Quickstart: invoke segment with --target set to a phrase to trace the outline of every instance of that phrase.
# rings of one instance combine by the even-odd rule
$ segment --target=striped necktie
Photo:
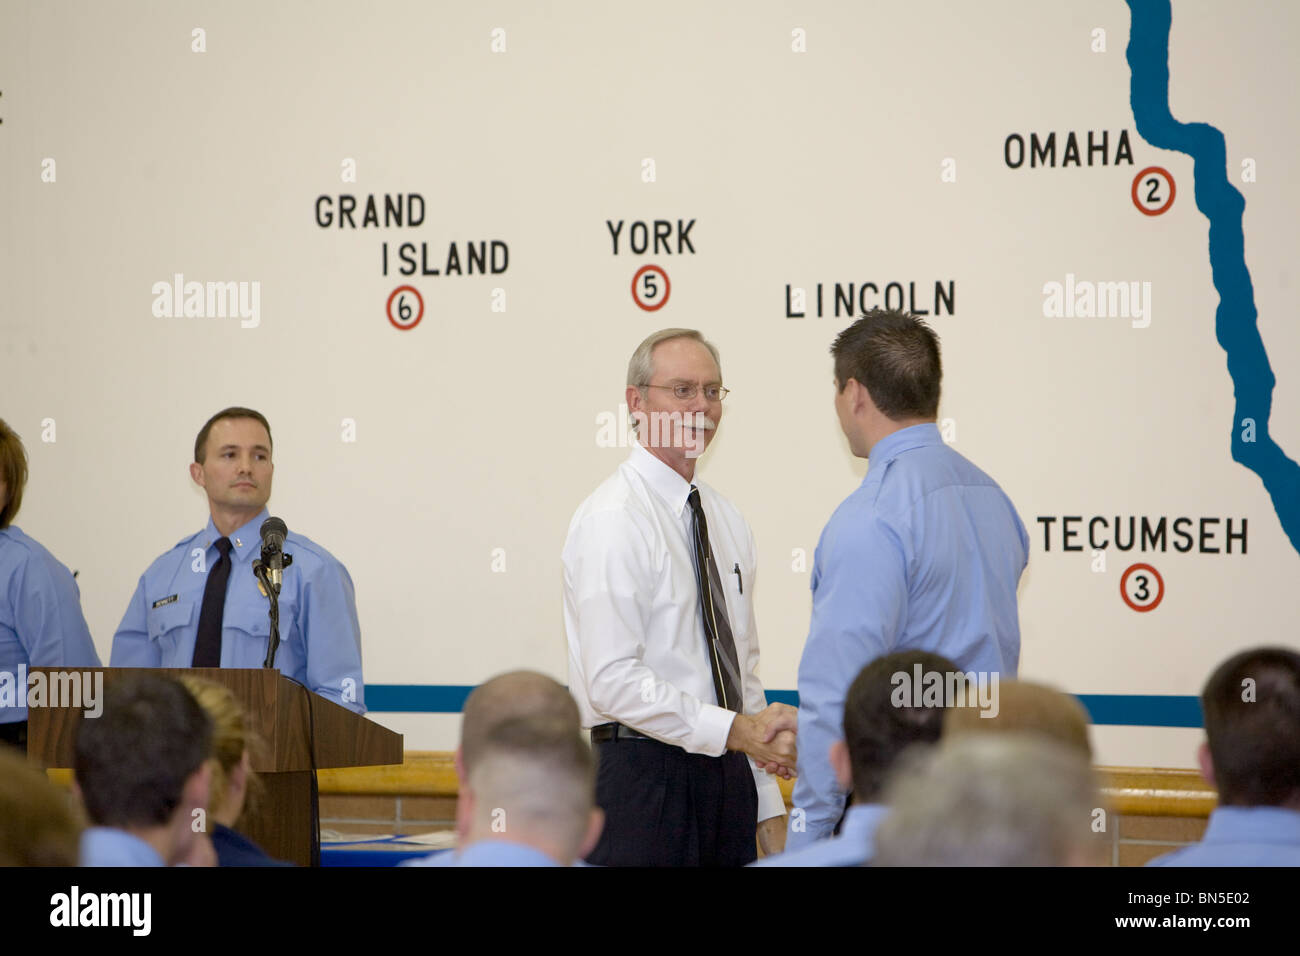
[[[692,514],[692,528],[697,586],[718,705],[739,713],[743,711],[742,683],[735,644],[726,609],[726,603],[720,576],[709,542],[707,523],[702,507],[698,490],[693,484],[688,499]]]

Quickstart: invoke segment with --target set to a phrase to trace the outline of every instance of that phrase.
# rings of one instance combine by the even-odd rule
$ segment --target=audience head
[[[11,524],[19,511],[28,474],[28,460],[24,446],[20,438],[7,424],[4,420],[0,418],[0,530]]]
[[[470,824],[464,846],[493,838],[531,846],[545,853],[561,865],[569,865],[595,848],[603,823],[603,814],[595,805],[595,757],[570,720],[551,718],[512,718],[499,723],[488,732],[477,752],[461,795]]]
[[[168,865],[186,857],[194,840],[193,813],[208,806],[212,741],[212,722],[185,687],[173,680],[145,673],[117,679],[106,690],[102,713],[97,719],[83,716],[76,730],[74,769],[76,783],[91,824],[128,831],[152,844]]]
[[[874,864],[888,866],[1027,866],[1096,865],[1102,863],[1102,836],[1094,831],[1095,820],[1104,820],[1099,791],[1089,762],[1078,752],[1035,734],[971,734],[960,735],[921,755],[914,755],[887,788],[886,801],[892,809],[876,830]]]
[[[902,675],[910,682],[918,665],[923,673],[947,674],[957,671],[957,666],[947,658],[929,652],[913,650],[894,653],[878,658],[863,668],[849,688],[844,709],[844,741],[832,745],[831,760],[841,788],[852,787],[854,803],[879,803],[885,781],[902,752],[915,744],[932,745],[939,739],[944,717],[944,707],[915,706],[911,695],[897,693]]]
[[[24,755],[12,748],[0,744],[0,867],[77,866],[81,821],[70,795],[51,783],[44,774],[28,765]]]
[[[208,716],[213,725],[212,746],[212,774],[208,811],[215,822],[233,828],[247,804],[254,804],[261,791],[260,782],[252,768],[254,754],[260,751],[262,745],[243,706],[229,688],[222,684],[185,674],[179,679]]]
[[[952,707],[946,714],[943,733],[946,738],[973,732],[1006,732],[1039,734],[1076,751],[1088,761],[1092,760],[1088,714],[1077,698],[1045,685],[1019,680],[999,680],[996,708],[984,709],[969,705]]]
[[[1300,652],[1282,646],[1248,649],[1227,659],[1210,675],[1201,696],[1207,740],[1199,755],[1204,776],[1218,789],[1221,806],[1279,806],[1300,811]]]
[[[546,675],[534,671],[520,670],[497,675],[474,689],[467,698],[463,710],[460,747],[457,754],[457,773],[463,783],[471,771],[488,735],[498,723],[514,718],[554,719],[567,721],[576,736],[580,731],[580,719],[576,703],[565,687]]]

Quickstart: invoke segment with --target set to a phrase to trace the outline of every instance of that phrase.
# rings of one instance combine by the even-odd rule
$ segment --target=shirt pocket
[[[148,638],[154,642],[163,656],[163,666],[170,666],[166,658],[176,651],[179,636],[194,620],[195,602],[187,600],[179,600],[156,608],[150,608],[147,615]]]
[[[270,631],[269,604],[264,600],[258,604],[228,607],[223,618],[223,628],[237,633],[227,636],[238,642],[233,667],[260,667],[264,662],[269,645]],[[299,656],[291,638],[295,629],[295,610],[291,604],[280,603],[278,626],[280,642],[277,650],[275,664],[278,669],[287,674],[293,674],[297,669]]]
[[[752,622],[752,597],[753,569],[739,564],[733,560],[720,569],[722,576],[729,617],[736,640],[750,640],[750,633]]]

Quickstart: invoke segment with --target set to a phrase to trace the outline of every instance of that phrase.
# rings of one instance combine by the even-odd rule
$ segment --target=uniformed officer
[[[260,527],[266,517],[273,475],[271,430],[263,414],[247,408],[231,407],[215,414],[198,433],[190,476],[207,494],[211,516],[205,529],[181,541],[155,561],[142,576],[112,643],[110,666],[257,668],[264,664],[270,633],[268,600],[251,568],[261,551]],[[284,548],[293,561],[284,571],[279,603],[280,644],[274,664],[282,673],[327,698],[360,713],[365,712],[358,619],[352,581],[345,567],[321,546],[291,530]]]
[[[101,664],[81,609],[79,590],[71,572],[47,550],[12,523],[20,507],[27,478],[27,456],[19,436],[0,419],[0,742],[26,748],[28,666],[97,667]]]

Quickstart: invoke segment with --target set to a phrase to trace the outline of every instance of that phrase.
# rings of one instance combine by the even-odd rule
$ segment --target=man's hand
[[[785,704],[773,703],[756,715],[737,714],[733,721],[727,742],[727,749],[744,752],[770,773],[784,771],[781,776],[789,776],[797,760],[795,732],[797,725],[797,710]]]
[[[768,774],[774,774],[784,779],[792,779],[797,776],[794,765],[787,766],[775,763],[759,764]],[[778,742],[786,742],[791,748],[795,748],[795,735],[793,731],[781,731],[776,738]]]
[[[757,835],[760,849],[765,857],[778,854],[784,851],[787,830],[786,826],[787,820],[786,816],[783,815],[767,819],[759,823],[757,829]]]

